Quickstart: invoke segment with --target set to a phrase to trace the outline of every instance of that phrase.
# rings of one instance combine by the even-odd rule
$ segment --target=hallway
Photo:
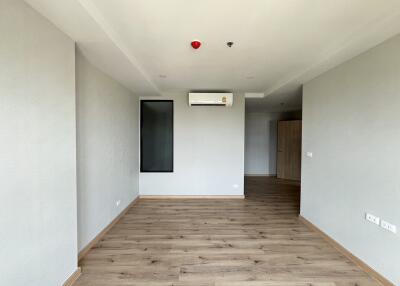
[[[74,286],[111,286],[115,285],[158,286],[248,286],[275,285],[354,286],[379,285],[356,266],[324,241],[320,236],[310,230],[298,220],[300,190],[298,185],[273,178],[259,177],[247,177],[246,182],[246,200],[202,199],[141,199],[111,230],[97,246],[88,253],[81,263],[83,274]]]

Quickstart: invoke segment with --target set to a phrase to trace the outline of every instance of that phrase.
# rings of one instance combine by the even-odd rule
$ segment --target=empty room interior
[[[396,286],[400,284],[400,0],[24,0],[0,0],[0,285],[10,286]]]

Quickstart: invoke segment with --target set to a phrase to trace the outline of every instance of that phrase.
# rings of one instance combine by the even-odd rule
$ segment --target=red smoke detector
[[[193,49],[199,49],[201,45],[201,42],[197,40],[195,40],[191,42],[191,47],[192,45]]]

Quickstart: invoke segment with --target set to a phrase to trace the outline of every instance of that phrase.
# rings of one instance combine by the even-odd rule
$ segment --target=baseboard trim
[[[117,217],[100,232],[88,245],[79,252],[78,257],[78,261],[81,261],[87,254],[104,236],[126,213],[131,207],[137,203],[140,197],[138,196],[135,200],[128,205]]]
[[[204,195],[156,195],[144,195],[140,196],[140,199],[243,199],[246,197],[243,195]]]
[[[76,271],[63,283],[63,286],[71,286],[77,281],[81,274],[81,269],[79,266]]]
[[[277,177],[277,174],[245,174],[245,177]]]
[[[299,220],[310,229],[317,233],[326,241],[343,255],[353,262],[371,277],[384,286],[395,286],[395,285],[372,268],[367,264],[353,254],[332,238],[304,217],[299,214]]]

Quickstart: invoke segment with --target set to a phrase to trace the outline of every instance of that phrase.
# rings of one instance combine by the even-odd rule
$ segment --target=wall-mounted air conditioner
[[[233,94],[231,93],[189,93],[189,105],[192,106],[223,106],[228,107],[232,106],[233,102]]]

